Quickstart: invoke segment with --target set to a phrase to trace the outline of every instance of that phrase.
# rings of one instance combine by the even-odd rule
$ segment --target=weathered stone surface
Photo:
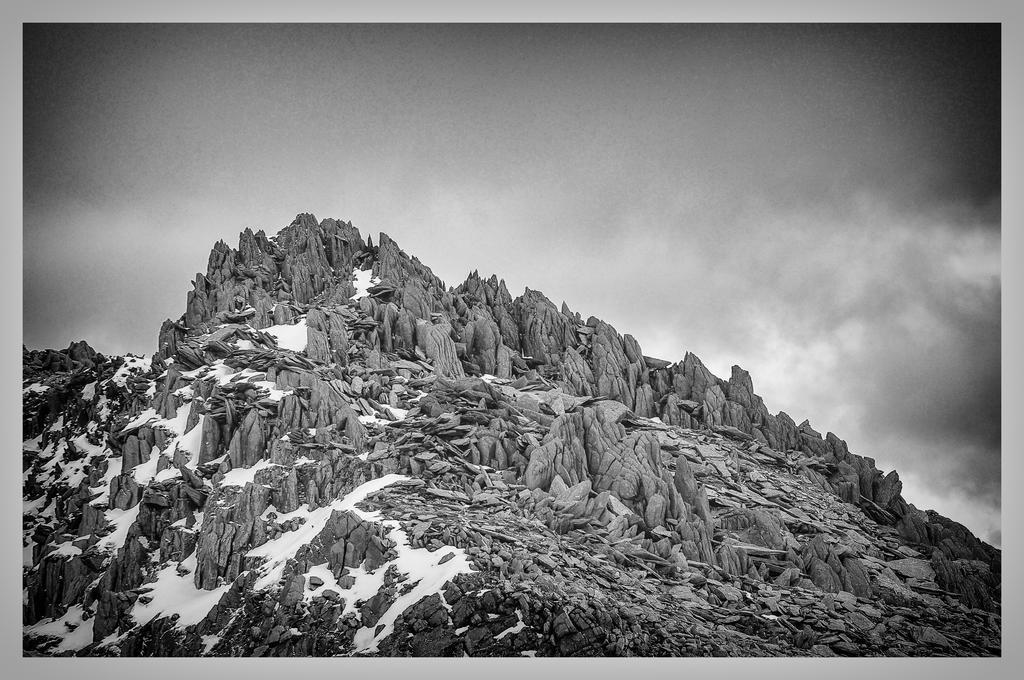
[[[260,544],[265,541],[265,526],[259,518],[269,504],[270,490],[260,484],[248,484],[240,491],[229,487],[211,498],[207,506],[196,549],[197,565],[194,575],[195,587],[210,591],[217,587],[221,579],[232,581],[242,570],[242,560],[244,553],[250,548]]]
[[[232,467],[250,467],[263,457],[266,445],[267,435],[267,426],[261,414],[255,409],[251,409],[244,417],[239,426],[234,432],[228,446],[228,457]]]
[[[784,527],[782,521],[776,516],[766,510],[760,509],[740,509],[733,510],[719,519],[719,526],[734,532],[741,541],[778,550],[785,549],[786,543],[783,538]]]
[[[530,357],[539,362],[558,364],[565,347],[575,346],[575,331],[569,320],[541,293],[527,288],[523,295],[512,302],[512,315],[516,322],[519,330],[520,348],[522,355]]]
[[[809,562],[807,570],[811,580],[817,587],[827,592],[834,593],[842,590],[842,584],[839,578],[830,566],[817,557],[812,557]]]
[[[356,654],[374,635],[377,655],[687,655],[992,655],[1000,653],[1001,554],[955,522],[906,504],[896,472],[884,475],[837,436],[769,412],[747,372],[735,365],[727,382],[715,376],[691,353],[677,363],[644,356],[636,339],[530,290],[514,300],[500,279],[473,274],[452,290],[385,235],[365,244],[351,224],[301,215],[276,238],[246,230],[236,250],[217,243],[180,319],[162,324],[154,360],[103,357],[81,342],[61,351],[24,351],[24,617],[26,654],[57,654],[58,637],[41,632],[92,626],[77,655],[308,656]],[[140,608],[160,599],[173,578],[196,591],[202,621],[188,626],[164,614],[139,627]],[[308,332],[303,353],[284,349],[258,329],[303,319]],[[355,271],[369,271],[381,281],[353,300]]]
[[[902,489],[902,485],[897,472],[891,471],[874,486],[874,501],[879,505],[885,508],[889,507],[892,503],[900,494]]]
[[[849,558],[845,557],[841,560],[843,568],[841,574],[842,586],[842,590],[852,593],[860,597],[869,598],[873,595],[870,581],[870,577],[861,560],[857,558]]]
[[[462,365],[458,358],[455,346],[450,336],[450,328],[446,325],[433,325],[421,320],[417,324],[416,331],[417,345],[431,361],[436,375],[446,377],[460,378],[465,376]]]
[[[927,560],[911,558],[904,558],[897,560],[893,560],[886,562],[887,566],[896,572],[905,577],[915,578],[925,580],[934,580],[936,574]]]
[[[694,514],[704,522],[706,529],[710,532],[713,527],[713,519],[705,490],[697,483],[690,465],[684,456],[678,456],[676,460],[676,469],[673,479],[674,488],[679,492],[681,499],[691,507]]]

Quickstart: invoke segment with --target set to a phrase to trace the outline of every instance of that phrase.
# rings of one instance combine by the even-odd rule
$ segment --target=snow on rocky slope
[[[245,230],[236,249],[217,243],[179,321],[165,321],[153,357],[104,357],[81,341],[62,351],[24,351],[23,495],[24,645],[25,654],[274,656],[345,655],[991,655],[1000,653],[1000,553],[954,522],[904,502],[897,473],[883,474],[836,437],[767,410],[746,372],[735,366],[728,381],[712,375],[692,353],[676,364],[644,356],[636,340],[528,289],[514,300],[500,280],[474,275],[450,289],[383,233],[375,246],[348,223],[302,215],[275,237]]]

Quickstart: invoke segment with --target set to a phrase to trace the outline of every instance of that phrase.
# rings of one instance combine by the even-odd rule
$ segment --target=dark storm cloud
[[[998,280],[947,281],[934,276],[917,280],[928,288],[917,295],[921,324],[888,324],[893,330],[884,341],[876,336],[858,365],[860,377],[874,374],[870,381],[862,380],[868,411],[865,417],[879,435],[891,439],[904,460],[913,460],[933,489],[963,491],[986,505],[999,504],[1001,436],[1000,293]]]
[[[679,235],[652,237],[630,249],[639,256],[588,295],[573,309],[605,309],[605,317],[636,335],[647,353],[678,360],[685,348],[695,351],[718,374],[727,377],[732,362],[752,371],[755,388],[773,411],[781,410],[846,438],[855,452],[876,458],[881,469],[898,469],[906,481],[908,498],[925,506],[922,496],[958,497],[964,506],[956,516],[974,527],[998,527],[1000,468],[1000,304],[998,231],[987,221],[968,228],[957,213],[912,214],[881,208],[878,198],[867,196],[855,212],[820,210],[766,217],[760,210],[739,218],[719,248],[691,244],[722,242],[717,228],[680,230]],[[655,303],[663,307],[659,316],[649,314]],[[615,292],[633,290],[636,297]],[[649,215],[637,221],[657,220]]]
[[[62,346],[84,337],[105,352],[152,352],[161,320],[181,315],[191,274],[204,269],[209,248],[220,237],[233,244],[246,225],[275,232],[300,211],[352,220],[365,234],[385,230],[454,286],[472,269],[503,276],[515,294],[528,285],[637,337],[646,353],[674,360],[693,350],[720,376],[735,362],[748,369],[767,404],[846,438],[854,451],[900,471],[910,501],[934,506],[985,535],[999,529],[1000,175],[999,26],[902,25],[483,26],[27,26],[25,30],[25,110],[24,341],[30,346]]]

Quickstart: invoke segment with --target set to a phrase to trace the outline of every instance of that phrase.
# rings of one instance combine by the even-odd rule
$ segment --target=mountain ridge
[[[759,603],[746,586],[773,593],[763,615],[778,628],[754,646],[760,655],[913,653],[913,648],[965,654],[998,654],[998,614],[1000,553],[955,522],[905,503],[896,471],[884,475],[838,437],[768,410],[745,370],[733,365],[728,381],[713,375],[692,352],[677,363],[645,356],[637,340],[528,288],[513,299],[503,280],[473,272],[453,289],[381,231],[376,245],[348,223],[304,213],[273,237],[246,228],[236,249],[219,240],[187,296],[185,314],[162,324],[153,360],[108,360],[81,342],[62,352],[24,350],[26,541],[25,653],[169,654],[184,640],[187,653],[310,655],[327,653],[484,654],[736,654],[751,632],[730,629],[735,613],[711,617],[720,638],[691,629],[710,623],[694,611]],[[575,585],[608,583],[596,554],[630,572],[641,592],[657,582],[659,607],[646,597],[641,618],[675,634],[655,636],[626,612],[606,622],[588,604],[548,611],[515,587],[544,590],[550,572]],[[863,617],[860,598],[878,615],[831,628],[789,622],[772,588],[829,593],[832,607]],[[886,622],[875,601],[894,607],[954,605],[983,618],[950,631],[940,619],[913,628],[906,645],[885,642]],[[480,518],[462,526],[478,504],[500,508],[525,537],[572,537],[578,545],[545,562],[493,546],[513,537]],[[356,507],[363,499],[396,496],[470,504],[444,521],[390,517]],[[433,521],[446,525],[432,546],[453,555],[414,583],[451,576],[415,602],[400,584],[426,559],[414,528]],[[184,627],[148,609],[146,583],[211,602],[204,616]],[[271,629],[252,625],[245,642],[229,621],[255,621],[247,609],[280,585]],[[455,614],[455,601],[470,602],[511,625],[499,631]],[[507,596],[485,604],[457,584],[482,578]],[[311,604],[348,624],[323,632],[308,621]],[[277,562],[264,547],[300,535],[310,539]],[[807,492],[827,510],[813,517],[786,497]],[[410,631],[434,641],[407,648],[395,631],[409,619]],[[385,581],[364,599],[348,591],[380,577]],[[51,634],[70,623],[75,644]],[[544,641],[519,649],[528,628]],[[161,571],[148,567],[156,542]],[[319,595],[329,574],[333,596]],[[573,551],[599,541],[595,554]]]

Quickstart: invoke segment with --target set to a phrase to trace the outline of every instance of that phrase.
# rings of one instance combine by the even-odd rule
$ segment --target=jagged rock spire
[[[217,242],[179,320],[163,323],[154,359],[103,357],[81,342],[61,352],[25,352],[25,648],[33,653],[286,655],[355,654],[885,654],[937,649],[963,654],[999,653],[1000,554],[957,523],[905,503],[898,476],[851,452],[843,439],[768,410],[746,370],[733,365],[728,381],[713,375],[692,352],[676,362],[645,356],[637,339],[529,288],[513,299],[502,280],[473,271],[453,289],[385,234],[364,243],[352,224],[302,213],[275,237],[246,228],[236,248]]]

